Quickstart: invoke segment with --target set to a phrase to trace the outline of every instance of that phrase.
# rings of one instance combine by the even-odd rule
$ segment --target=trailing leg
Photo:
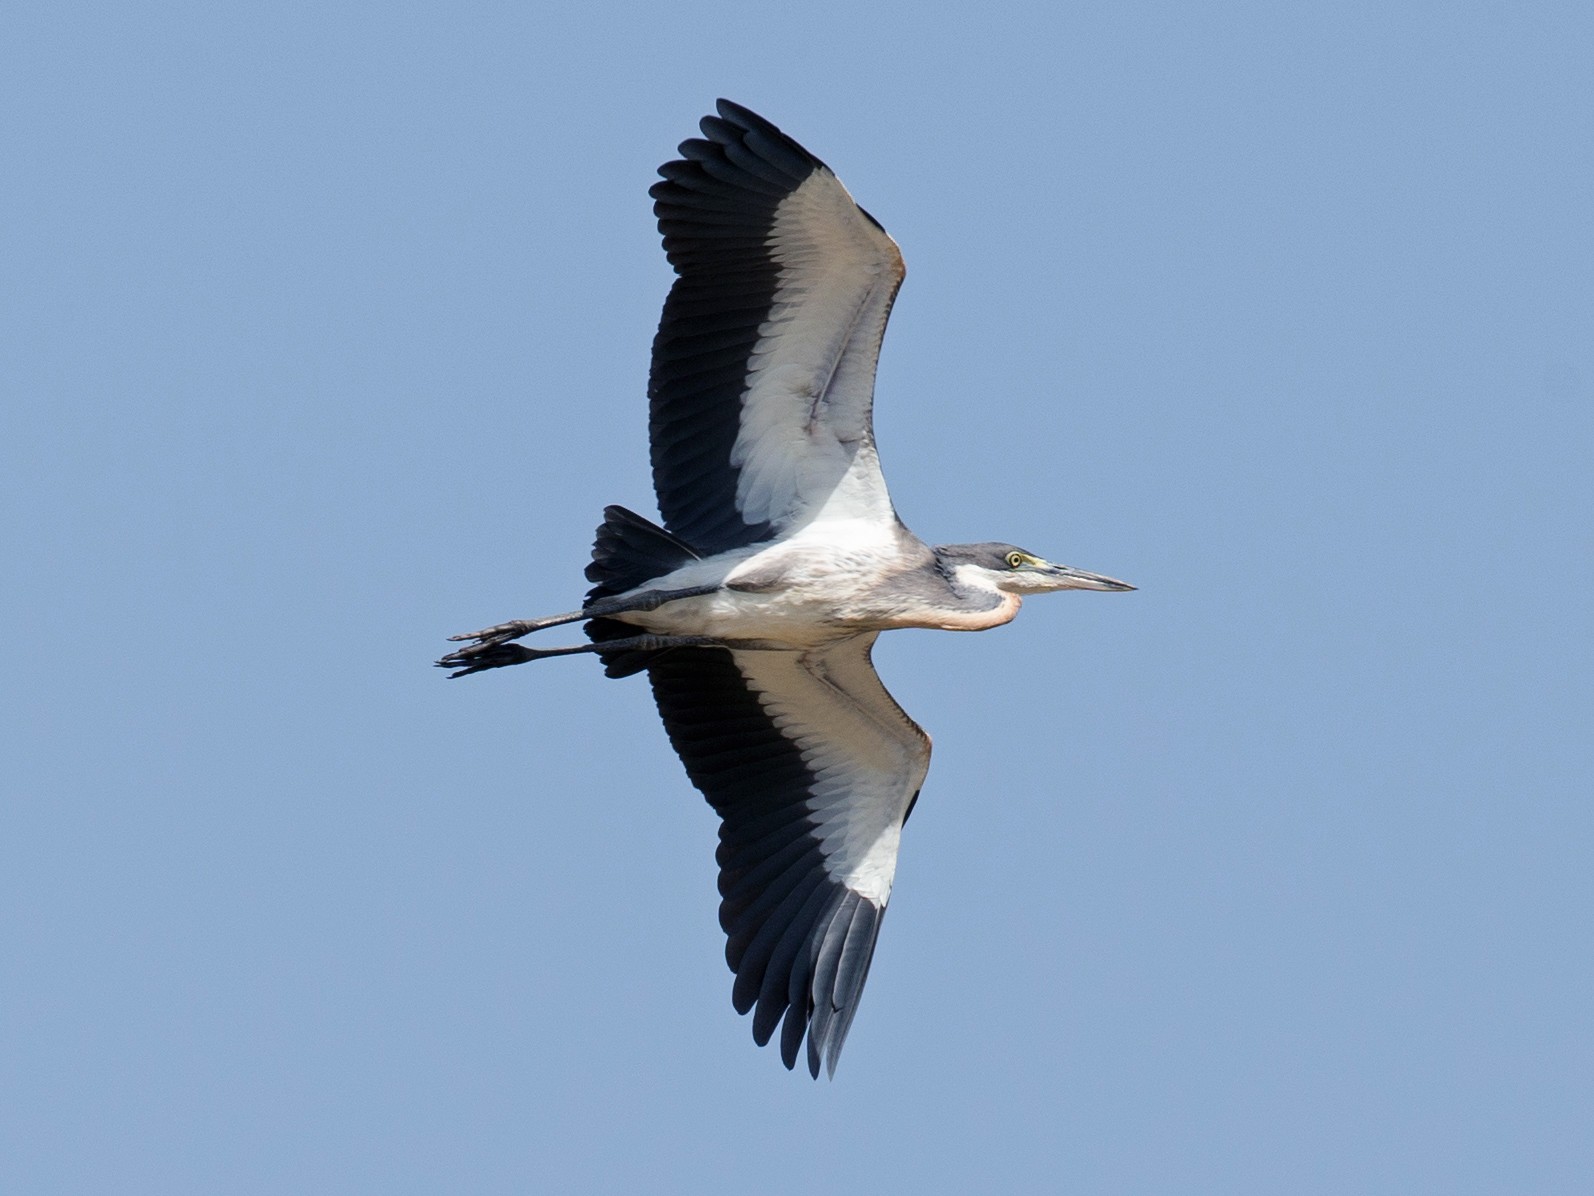
[[[719,585],[707,585],[676,590],[648,591],[627,599],[600,599],[577,611],[528,620],[514,620],[477,631],[448,637],[451,642],[475,641],[482,647],[509,642],[549,627],[636,611],[652,611],[669,602],[714,593],[719,589]]]
[[[664,636],[649,634],[638,635],[600,642],[546,649],[533,649],[519,644],[502,641],[481,643],[450,653],[437,661],[437,666],[457,670],[449,674],[450,678],[550,657],[589,653],[647,653],[681,647],[729,647],[726,641],[704,636]]]

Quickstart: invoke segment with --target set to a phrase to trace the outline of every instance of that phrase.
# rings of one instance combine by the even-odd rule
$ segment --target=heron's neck
[[[950,600],[939,618],[919,625],[951,630],[978,630],[1004,624],[1015,616],[1021,604],[1019,595],[1001,590],[996,584],[989,571],[966,561],[950,560],[937,554],[936,567],[945,582]]]
[[[952,563],[946,570],[951,590],[960,600],[986,606],[1004,597],[1003,591],[998,588],[988,571],[977,566],[965,563]]]

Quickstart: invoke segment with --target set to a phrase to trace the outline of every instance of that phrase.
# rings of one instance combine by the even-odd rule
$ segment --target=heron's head
[[[1047,561],[1012,544],[988,542],[987,543],[941,546],[934,550],[941,564],[965,582],[988,586],[1009,593],[1025,595],[1072,589],[1108,591],[1131,591],[1137,587],[1115,579]]]

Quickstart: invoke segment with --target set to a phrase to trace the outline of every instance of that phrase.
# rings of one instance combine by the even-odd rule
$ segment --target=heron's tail
[[[621,506],[611,505],[604,508],[604,520],[597,530],[591,560],[585,571],[587,579],[595,584],[586,597],[587,603],[619,595],[669,573],[691,560],[701,559],[701,554],[670,532]],[[600,652],[607,676],[627,676],[643,670],[654,652],[635,650]],[[585,629],[592,642],[636,636],[638,628],[612,619],[589,619]]]
[[[604,521],[597,529],[591,562],[584,571],[587,579],[596,584],[586,597],[588,603],[623,593],[669,573],[690,561],[701,559],[701,554],[667,530],[620,506],[610,505],[604,509]]]

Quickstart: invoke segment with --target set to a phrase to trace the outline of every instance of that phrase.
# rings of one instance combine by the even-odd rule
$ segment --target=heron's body
[[[948,630],[983,630],[1012,620],[1022,599],[941,571],[933,551],[904,527],[882,528],[854,523],[818,523],[787,540],[694,562],[619,597],[624,599],[655,590],[672,591],[712,584],[720,587],[713,593],[670,602],[654,610],[619,614],[615,618],[659,635],[704,635],[727,640],[757,640],[792,648],[807,648],[866,632],[915,627]]]
[[[883,688],[869,658],[878,633],[902,627],[978,631],[1011,621],[1025,595],[1063,589],[1128,590],[1128,584],[1049,562],[1006,543],[928,547],[900,522],[886,490],[872,433],[873,384],[879,345],[904,268],[896,245],[820,161],[757,115],[723,100],[652,190],[667,253],[677,272],[654,345],[649,389],[651,456],[663,528],[618,506],[606,509],[586,575],[594,585],[576,612],[498,625],[457,639],[475,641],[439,661],[462,675],[551,656],[597,652],[611,677],[646,672],[672,744],[720,818],[720,909],[738,1012],[754,1011],[754,1037],[763,1044],[780,1025],[782,1059],[792,1067],[805,1037],[810,1071],[834,1067],[860,996],[893,880],[901,832],[929,768],[930,740]],[[539,650],[515,642],[547,627],[584,621],[590,643]]]

